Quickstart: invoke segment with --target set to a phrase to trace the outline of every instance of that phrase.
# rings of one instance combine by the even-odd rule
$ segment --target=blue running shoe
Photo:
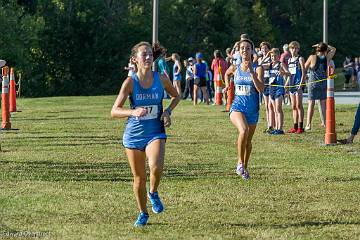
[[[269,134],[276,135],[283,135],[284,133],[284,131],[282,130],[277,129],[273,131]]]
[[[140,212],[140,213],[135,223],[134,222],[134,227],[142,227],[146,225],[149,218],[149,214],[144,212]]]
[[[271,135],[272,135],[276,134],[277,130],[275,129],[272,130],[267,133]]]
[[[278,135],[284,135],[286,133],[282,130],[278,130]]]
[[[158,192],[151,193],[149,192],[148,194],[150,201],[152,205],[152,211],[157,214],[162,212],[164,209],[163,205],[158,194]]]

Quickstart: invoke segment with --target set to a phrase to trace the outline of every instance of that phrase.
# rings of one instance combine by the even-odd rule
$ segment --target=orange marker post
[[[1,129],[3,130],[7,130],[11,129],[10,117],[9,104],[9,76],[8,78],[9,68],[7,67],[3,67],[2,70],[2,74],[3,78],[2,83],[2,118]]]
[[[15,81],[14,68],[10,68],[10,90],[9,94],[10,102],[10,112],[15,112],[17,111],[16,104],[16,85]]]
[[[328,67],[327,89],[326,113],[326,125],[325,144],[328,145],[332,145],[336,144],[337,140],[336,141],[335,120],[335,110],[334,89],[334,76],[333,74],[334,70],[332,66]]]
[[[232,81],[230,81],[229,87],[227,93],[227,99],[226,108],[226,112],[229,112],[233,101],[234,100],[235,90],[234,82]]]
[[[222,99],[223,97],[222,91],[223,87],[222,69],[220,63],[218,66],[218,73],[214,82],[215,82],[215,105],[222,105],[223,103]]]

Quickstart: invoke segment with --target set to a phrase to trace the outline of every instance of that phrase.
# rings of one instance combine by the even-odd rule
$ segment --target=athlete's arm
[[[179,61],[177,61],[178,71],[177,70],[176,75],[180,74],[182,69],[181,65]]]
[[[230,82],[229,78],[233,75],[235,70],[235,66],[233,65],[231,65],[226,71],[224,75],[225,87],[224,91],[228,91],[227,90],[229,86]]]
[[[314,55],[310,55],[305,63],[305,71],[306,73],[309,68],[313,68],[315,66],[312,64],[312,60],[314,56],[317,57]]]
[[[326,56],[327,56],[327,60],[330,61],[334,56],[336,52],[336,48],[332,46],[328,45],[328,48],[329,50]]]
[[[139,117],[143,116],[147,114],[147,112],[145,108],[141,108],[133,109],[123,108],[123,106],[126,100],[131,93],[133,88],[132,83],[131,77],[128,77],[123,83],[118,96],[112,108],[111,113],[111,117],[114,118],[122,118],[132,116]]]
[[[304,84],[305,82],[306,74],[305,61],[303,57],[300,57],[299,60],[300,67],[301,69],[301,73],[302,73],[300,85]]]
[[[263,92],[265,87],[263,79],[264,71],[263,67],[261,66],[257,67],[256,69],[256,73],[254,72],[252,67],[250,66],[249,65],[250,74],[254,83],[255,87],[259,93]]]
[[[281,62],[280,63],[280,75],[284,77],[290,75],[291,75],[288,70],[287,66]]]

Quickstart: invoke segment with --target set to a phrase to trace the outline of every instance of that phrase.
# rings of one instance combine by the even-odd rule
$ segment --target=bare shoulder
[[[126,78],[122,84],[121,89],[122,90],[128,92],[126,93],[130,93],[132,92],[133,84],[132,78],[130,76]]]

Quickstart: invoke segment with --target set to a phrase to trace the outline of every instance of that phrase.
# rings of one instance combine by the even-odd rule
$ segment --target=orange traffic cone
[[[15,81],[14,68],[10,68],[10,90],[9,94],[10,100],[10,112],[15,112],[17,111],[16,104],[16,85]]]
[[[218,64],[218,73],[215,80],[215,105],[222,105],[223,103],[222,99],[223,97],[222,91],[223,87],[222,70],[221,66],[222,65]]]
[[[229,87],[227,93],[226,111],[227,112],[229,112],[233,101],[234,99],[234,90],[235,92],[234,86],[234,82],[232,81],[230,81]]]
[[[334,89],[334,79],[333,75],[334,71],[332,67],[330,65],[328,68],[327,90],[326,111],[326,125],[325,144],[328,145],[332,145],[336,144],[337,140],[336,141],[335,120],[335,110]]]
[[[9,76],[8,78],[9,68],[7,67],[3,67],[2,70],[3,81],[2,82],[2,120],[1,129],[3,130],[7,130],[11,129],[10,117],[9,104]]]

